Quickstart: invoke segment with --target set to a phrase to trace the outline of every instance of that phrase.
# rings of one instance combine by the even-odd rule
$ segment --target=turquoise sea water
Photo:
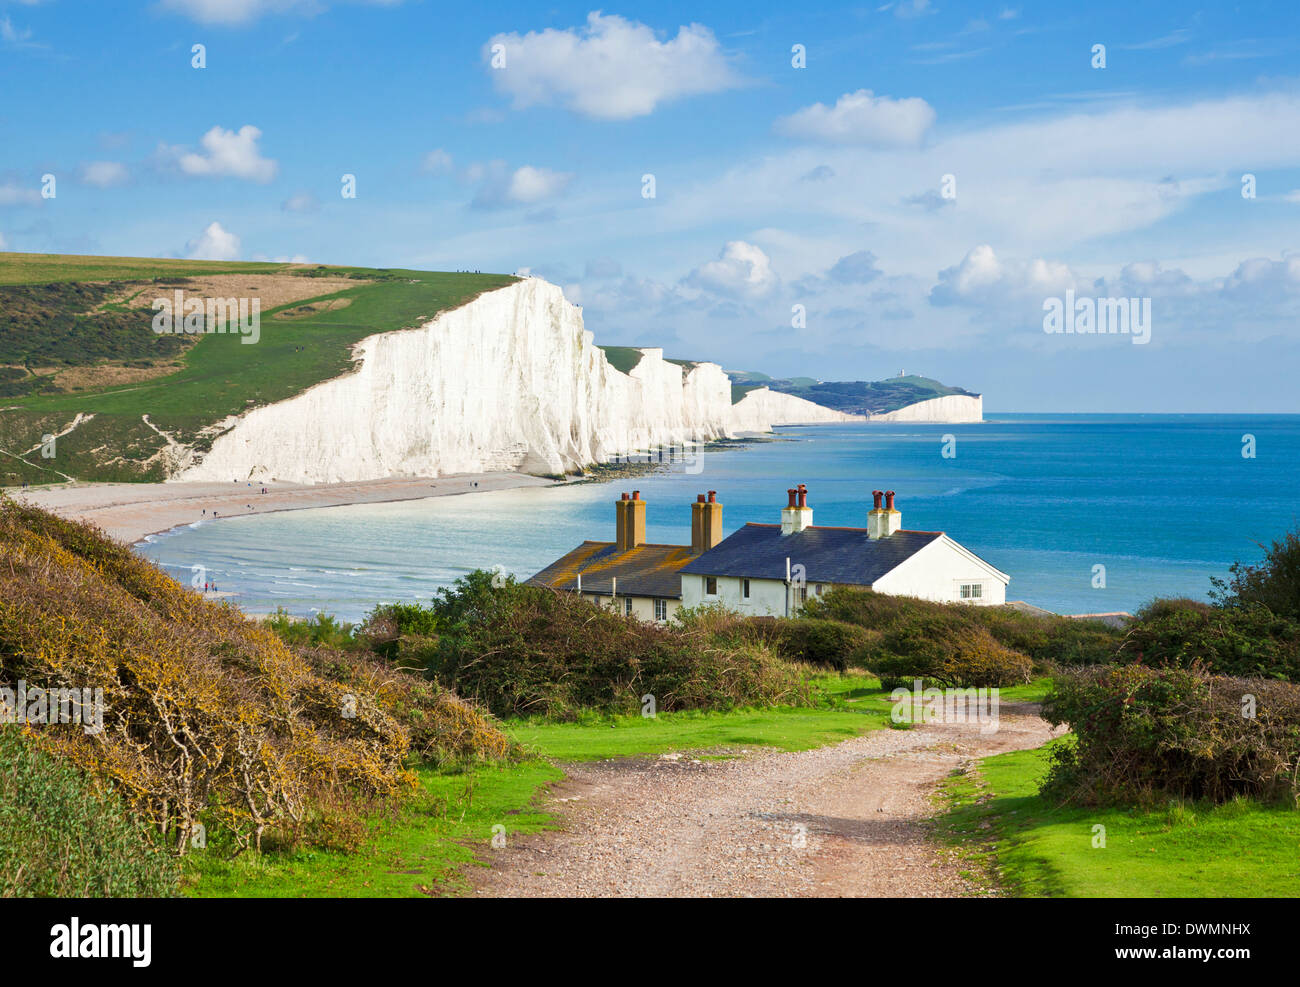
[[[1300,519],[1300,416],[994,415],[980,425],[851,425],[780,429],[774,441],[703,454],[692,474],[679,464],[669,472],[609,483],[481,493],[411,502],[295,511],[206,522],[152,538],[139,549],[187,583],[195,564],[248,611],[265,612],[280,606],[300,615],[319,610],[355,621],[379,601],[420,600],[471,569],[500,567],[525,578],[585,539],[613,540],[613,499],[636,486],[647,501],[649,541],[689,544],[689,504],[697,493],[717,489],[728,533],[748,521],[777,522],[787,487],[805,483],[816,524],[864,526],[872,489],[894,489],[906,528],[941,530],[1013,577],[1007,595],[1062,613],[1132,610],[1155,595],[1205,596],[1211,575],[1223,575],[1233,559],[1256,560],[1266,544]],[[1254,435],[1255,458],[1242,457],[1244,435]],[[945,435],[956,437],[954,458],[942,456]],[[1093,588],[1096,565],[1105,566],[1105,588]]]

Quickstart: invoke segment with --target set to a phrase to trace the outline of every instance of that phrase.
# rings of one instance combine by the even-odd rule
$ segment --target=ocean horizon
[[[904,529],[941,530],[1012,577],[1006,596],[1061,613],[1131,611],[1156,596],[1207,597],[1211,576],[1225,577],[1233,560],[1256,561],[1266,544],[1296,525],[1300,492],[1300,415],[988,414],[982,424],[861,423],[778,428],[769,439],[705,451],[694,461],[632,478],[431,498],[426,500],[320,508],[202,521],[145,539],[137,549],[186,584],[195,567],[248,612],[328,613],[355,622],[380,602],[421,601],[474,569],[495,568],[525,579],[583,541],[614,538],[613,502],[624,490],[639,489],[647,504],[647,537],[650,542],[690,544],[690,502],[707,490],[717,490],[727,534],[748,522],[777,522],[787,488],[804,482],[818,525],[865,526],[872,489],[894,489]]]

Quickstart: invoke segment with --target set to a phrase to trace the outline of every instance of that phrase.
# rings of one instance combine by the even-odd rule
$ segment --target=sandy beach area
[[[266,485],[237,483],[72,484],[26,490],[7,488],[12,497],[66,517],[99,525],[110,536],[133,543],[147,536],[199,520],[322,507],[411,500],[484,491],[553,485],[556,481],[515,472],[496,472],[483,474],[462,474],[431,478],[398,478],[330,484],[302,485],[279,483]]]

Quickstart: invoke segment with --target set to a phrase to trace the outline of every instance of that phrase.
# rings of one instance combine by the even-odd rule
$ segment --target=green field
[[[141,419],[147,413],[153,426],[180,442],[205,449],[215,437],[202,431],[227,416],[288,398],[348,370],[352,345],[370,335],[419,325],[440,312],[459,307],[481,293],[514,282],[512,276],[334,267],[296,270],[295,277],[315,273],[359,279],[359,285],[262,311],[260,342],[250,346],[237,334],[203,334],[180,358],[183,368],[166,376],[134,384],[69,394],[46,393],[5,399],[0,415],[0,484],[56,482],[69,476],[84,480],[142,481],[163,479],[166,467],[158,456],[167,440]],[[198,273],[275,273],[286,266],[7,254],[0,254],[0,284],[16,285],[52,281],[72,282],[106,278],[125,281]],[[41,443],[42,435],[62,432],[78,413],[96,416],[59,440],[52,460],[26,453]],[[349,298],[348,307],[280,320],[277,313],[316,301]],[[148,319],[142,320],[139,332],[153,338]]]
[[[1219,806],[1173,803],[1157,809],[1061,807],[1036,794],[1047,766],[1048,748],[1000,755],[983,760],[974,773],[950,777],[943,792],[951,811],[940,821],[939,832],[959,848],[975,875],[1017,897],[1300,897],[1300,811],[1289,805],[1262,805],[1245,799]],[[1094,826],[1104,826],[1105,848],[1094,847]]]

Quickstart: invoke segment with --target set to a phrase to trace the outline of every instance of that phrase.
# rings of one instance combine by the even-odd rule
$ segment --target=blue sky
[[[166,0],[151,3],[0,0],[0,250],[255,259],[535,273],[562,285],[602,344],[663,345],[668,354],[783,375],[875,380],[905,368],[984,392],[990,411],[1300,411],[1300,11],[1290,2],[1195,7],[1180,3],[905,3],[828,6],[676,3],[632,6],[498,4],[471,11],[418,0]],[[1151,299],[1150,337],[1044,333],[1044,303],[1071,290],[1079,297]],[[356,175],[356,198],[340,196],[342,175]],[[193,68],[193,45],[205,45],[206,68]],[[56,176],[55,197],[40,196],[45,174]],[[806,67],[793,66],[793,46],[804,45]],[[1254,198],[1243,197],[1243,175],[1254,175]],[[654,175],[654,198],[644,196],[643,175]]]

